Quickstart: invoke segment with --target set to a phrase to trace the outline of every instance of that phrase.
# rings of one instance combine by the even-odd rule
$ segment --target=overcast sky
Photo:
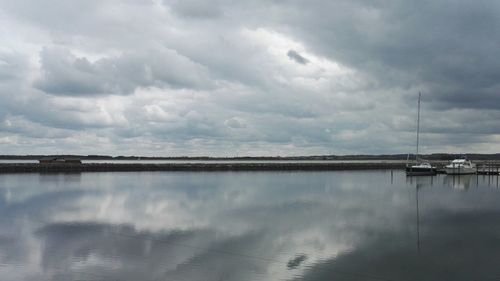
[[[413,1],[315,0],[309,1],[149,0],[83,0],[79,1],[57,0],[0,0],[0,154],[48,154],[57,153],[166,156],[195,155],[219,156],[406,153],[415,150],[416,108],[418,92],[422,91],[421,152],[487,153],[500,152],[500,2],[495,0],[475,1]]]

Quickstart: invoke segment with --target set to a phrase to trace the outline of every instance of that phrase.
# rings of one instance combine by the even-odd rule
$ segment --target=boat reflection
[[[462,190],[466,190],[470,188],[471,184],[473,178],[477,178],[477,175],[473,175],[470,174],[466,175],[446,175],[444,178],[444,186],[452,187],[453,189]]]

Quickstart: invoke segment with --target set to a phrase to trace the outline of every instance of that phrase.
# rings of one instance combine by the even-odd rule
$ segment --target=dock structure
[[[477,164],[477,174],[486,175],[499,175],[500,173],[500,163],[496,162],[483,162],[485,163]]]

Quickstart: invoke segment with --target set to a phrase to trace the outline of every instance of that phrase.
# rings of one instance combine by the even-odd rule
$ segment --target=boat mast
[[[421,98],[421,94],[419,91],[418,99],[418,103],[417,120],[417,130],[416,147],[416,160],[418,163],[419,145],[419,133],[420,115],[420,106]]]

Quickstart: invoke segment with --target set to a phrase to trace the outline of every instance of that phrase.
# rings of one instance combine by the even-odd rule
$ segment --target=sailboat
[[[419,91],[418,99],[417,122],[416,146],[416,152],[415,156],[416,163],[412,166],[407,159],[406,170],[406,176],[418,176],[435,175],[437,172],[436,167],[433,167],[430,163],[419,158],[419,144],[420,110],[421,97],[421,93]]]

